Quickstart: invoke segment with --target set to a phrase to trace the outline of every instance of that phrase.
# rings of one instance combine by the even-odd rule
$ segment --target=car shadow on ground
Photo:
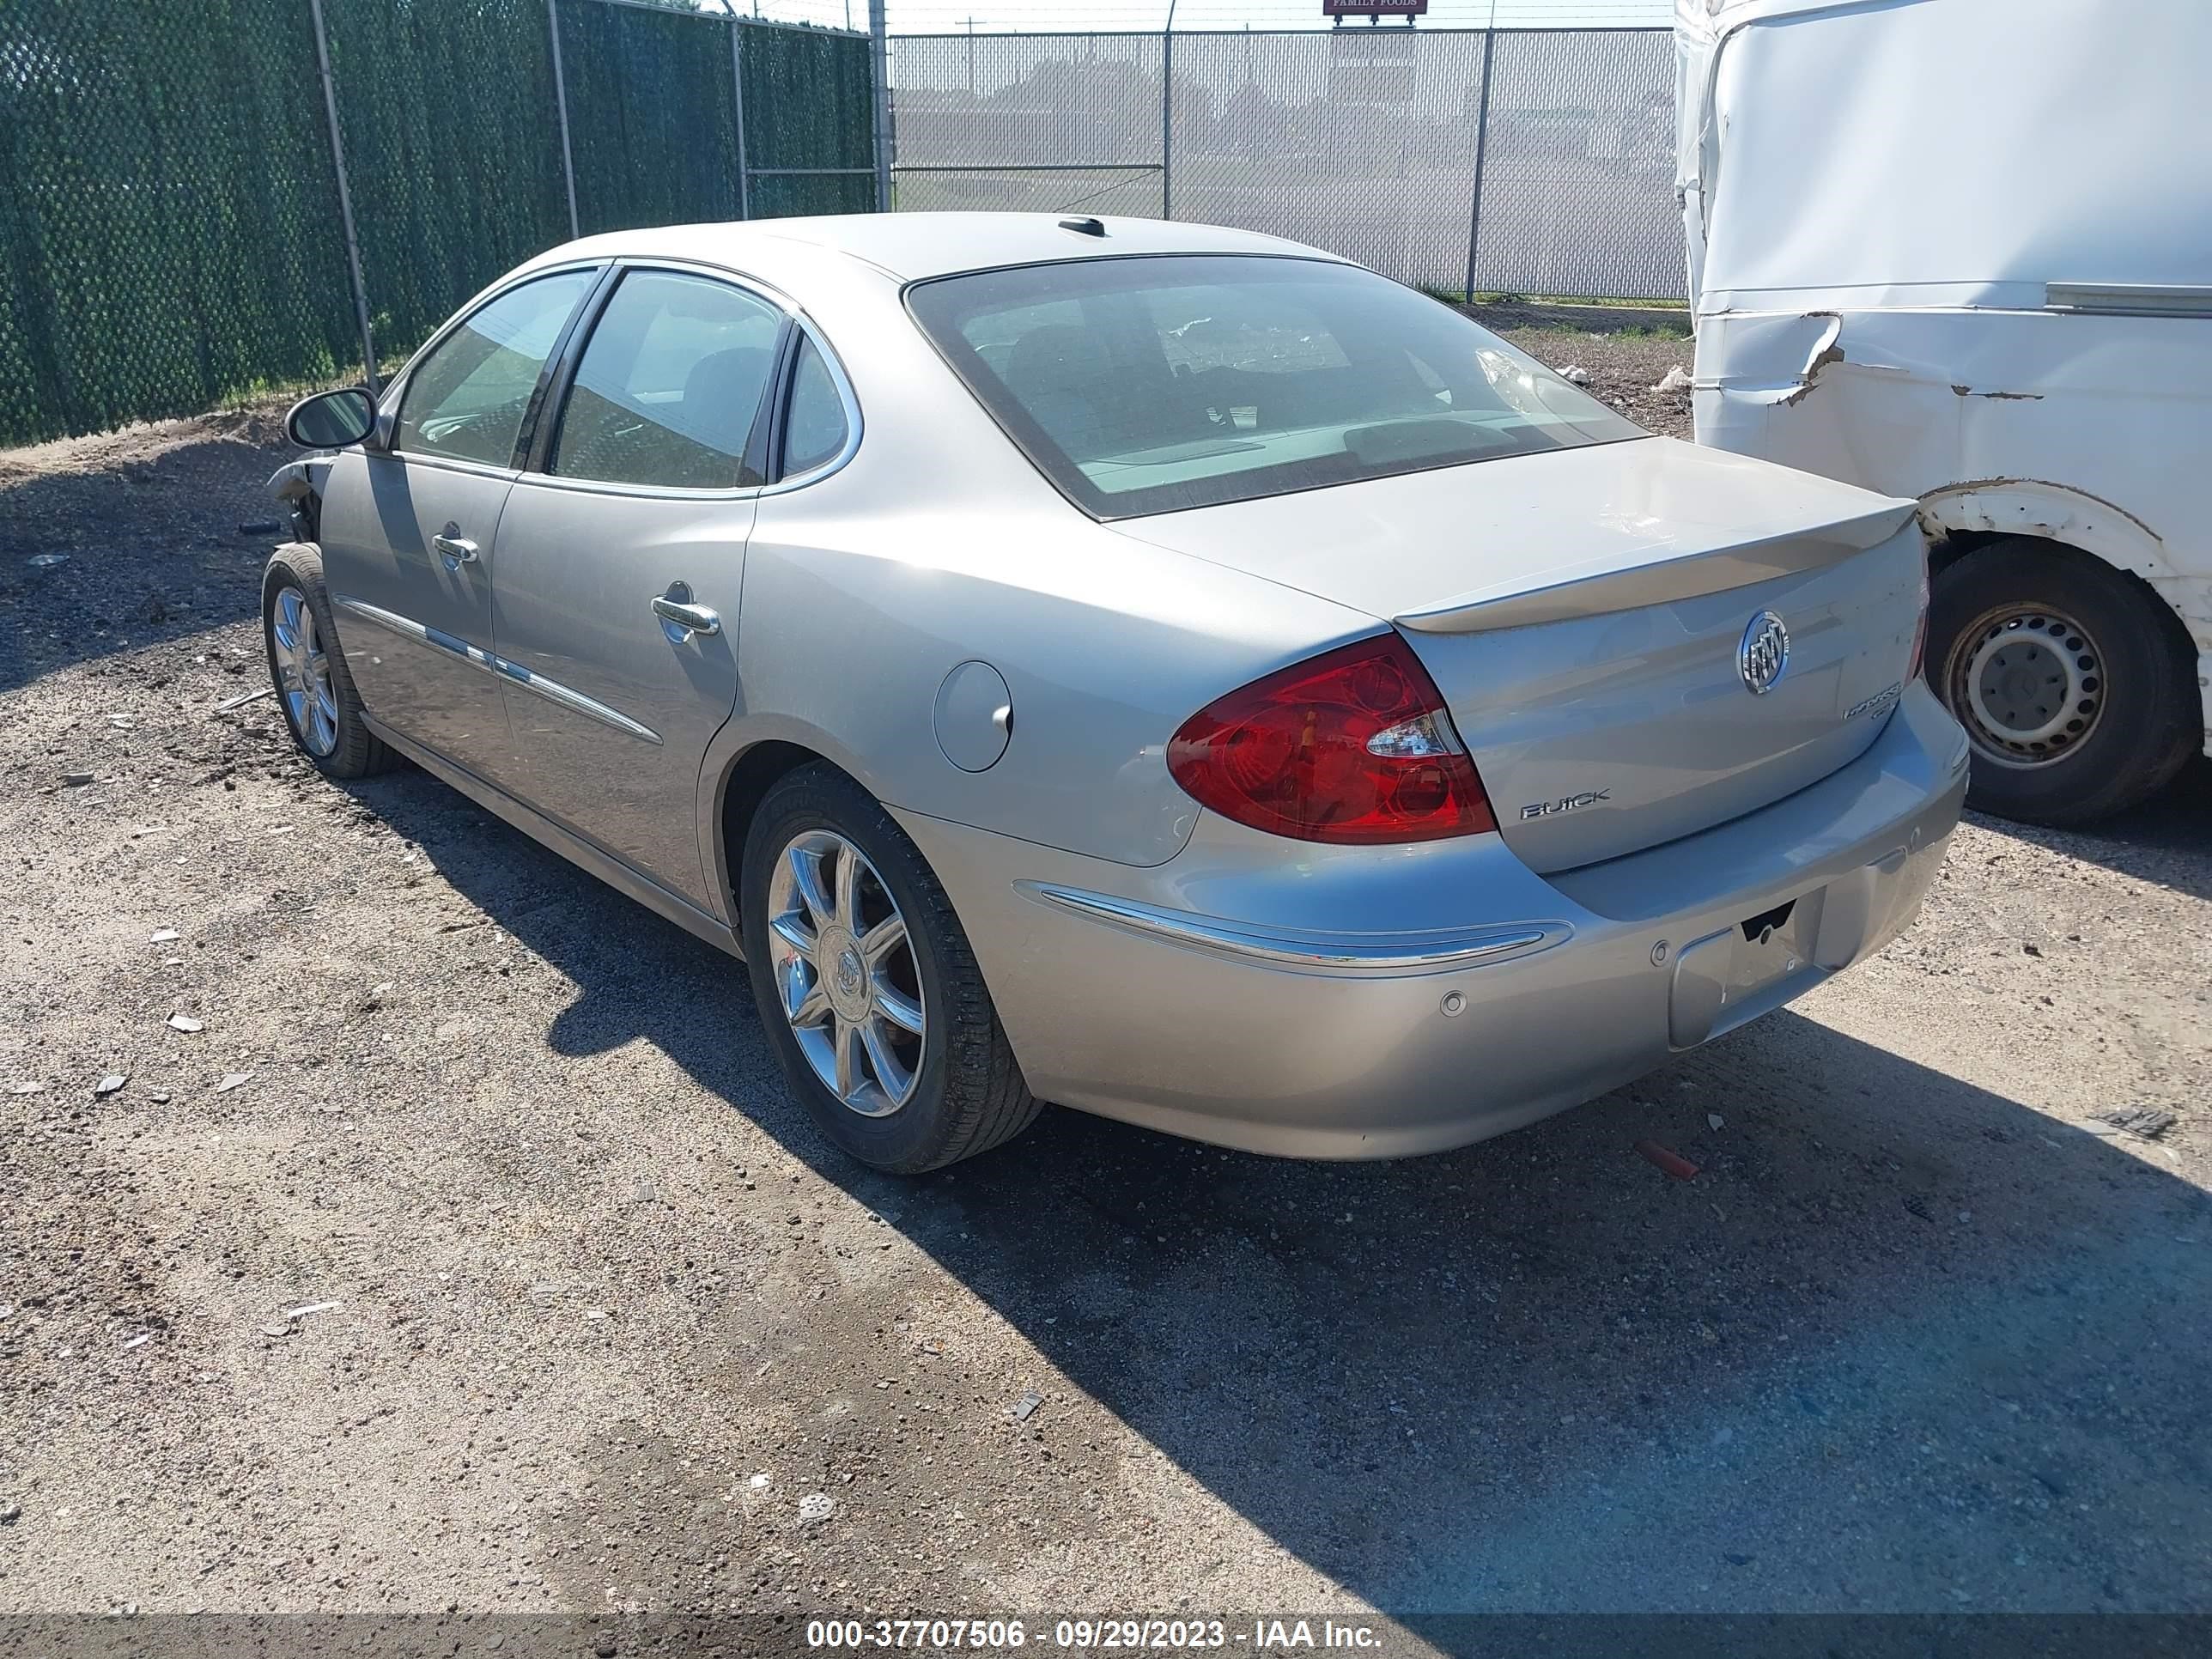
[[[2202,899],[2212,899],[2212,757],[2193,759],[2167,787],[2143,804],[2095,825],[2079,830],[2053,830],[1975,814],[1974,821],[1990,830]]]
[[[353,787],[465,895],[577,987],[545,1039],[562,1055],[593,1054],[642,1038],[928,1253],[1070,1379],[1278,1546],[1383,1609],[2169,1609],[2212,1605],[2202,1549],[2212,1482],[2205,1333],[2212,1327],[2212,1206],[2154,1145],[2084,1133],[2010,1099],[1784,1012],[1581,1110],[1461,1152],[1389,1164],[1310,1164],[1220,1152],[1062,1110],[988,1158],[914,1182],[877,1176],[829,1152],[781,1088],[738,968],[411,771]],[[1702,1166],[1694,1181],[1671,1182],[1631,1150],[1650,1135]],[[836,1322],[836,1297],[805,1317]]]
[[[44,459],[64,447],[0,452],[0,693],[73,665],[196,635],[234,618],[258,617],[262,568],[286,514],[265,492],[265,480],[293,452],[274,437],[274,421],[259,416],[215,416],[181,426],[167,447],[141,430],[78,442],[116,453],[112,459],[88,458],[70,447],[67,459]]]

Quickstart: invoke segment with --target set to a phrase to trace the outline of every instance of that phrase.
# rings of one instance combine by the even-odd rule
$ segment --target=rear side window
[[[596,270],[559,273],[524,283],[489,301],[438,343],[409,375],[398,414],[397,446],[401,451],[466,460],[504,468],[512,465],[518,434],[544,365],[574,309],[598,276]]]
[[[1445,305],[1358,268],[1315,259],[1216,255],[1101,258],[981,272],[916,283],[907,294],[914,319],[1006,432],[1061,490],[1095,517],[1117,518],[1236,501],[1409,471],[1644,436],[1641,429]]]
[[[811,339],[802,334],[797,356],[787,418],[781,475],[787,477],[826,465],[842,452],[850,433],[846,409],[830,370]]]
[[[724,283],[673,272],[636,270],[626,275],[602,312],[580,360],[547,467],[556,476],[663,489],[726,489],[759,484],[763,478],[745,461],[746,448],[773,369],[783,317],[776,307]]]

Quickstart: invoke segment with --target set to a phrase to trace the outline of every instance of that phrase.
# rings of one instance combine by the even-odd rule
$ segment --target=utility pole
[[[558,128],[560,131],[568,220],[572,239],[580,234],[562,51],[557,0],[547,0],[551,62]]]
[[[731,38],[733,100],[733,117],[738,217],[742,220],[750,220],[750,177],[744,100],[744,27],[732,0],[724,0]]]
[[[364,380],[373,398],[380,392],[378,370],[356,221],[353,213],[341,131],[341,125],[329,59],[326,33],[320,0],[309,0],[328,126],[337,202],[347,253],[356,320],[362,348]]]
[[[890,183],[893,137],[890,92],[888,77],[888,46],[886,0],[869,0],[869,21],[873,82],[873,155],[877,211],[890,211],[891,200]]]
[[[1470,229],[1464,293],[1464,301],[1471,306],[1476,282],[1489,111],[1493,75],[1497,0],[1492,0],[1489,21],[1485,33],[1470,210]]]
[[[1177,0],[1170,0],[1163,33],[1162,161],[1162,219],[1172,219],[1172,143],[1173,113],[1172,92],[1174,22]]]

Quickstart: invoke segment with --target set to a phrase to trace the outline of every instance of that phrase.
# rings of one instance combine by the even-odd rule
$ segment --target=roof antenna
[[[1086,216],[1061,217],[1057,222],[1059,228],[1095,237],[1104,237],[1107,233],[1103,222],[1097,217]]]

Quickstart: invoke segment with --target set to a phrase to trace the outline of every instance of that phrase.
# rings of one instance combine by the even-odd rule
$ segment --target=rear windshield
[[[1120,518],[1249,499],[1407,472],[1647,436],[1640,428],[1444,304],[1359,268],[1309,258],[1204,255],[1102,258],[988,271],[927,281],[908,289],[908,304],[920,326],[1004,428],[1060,490],[1095,517]]]

